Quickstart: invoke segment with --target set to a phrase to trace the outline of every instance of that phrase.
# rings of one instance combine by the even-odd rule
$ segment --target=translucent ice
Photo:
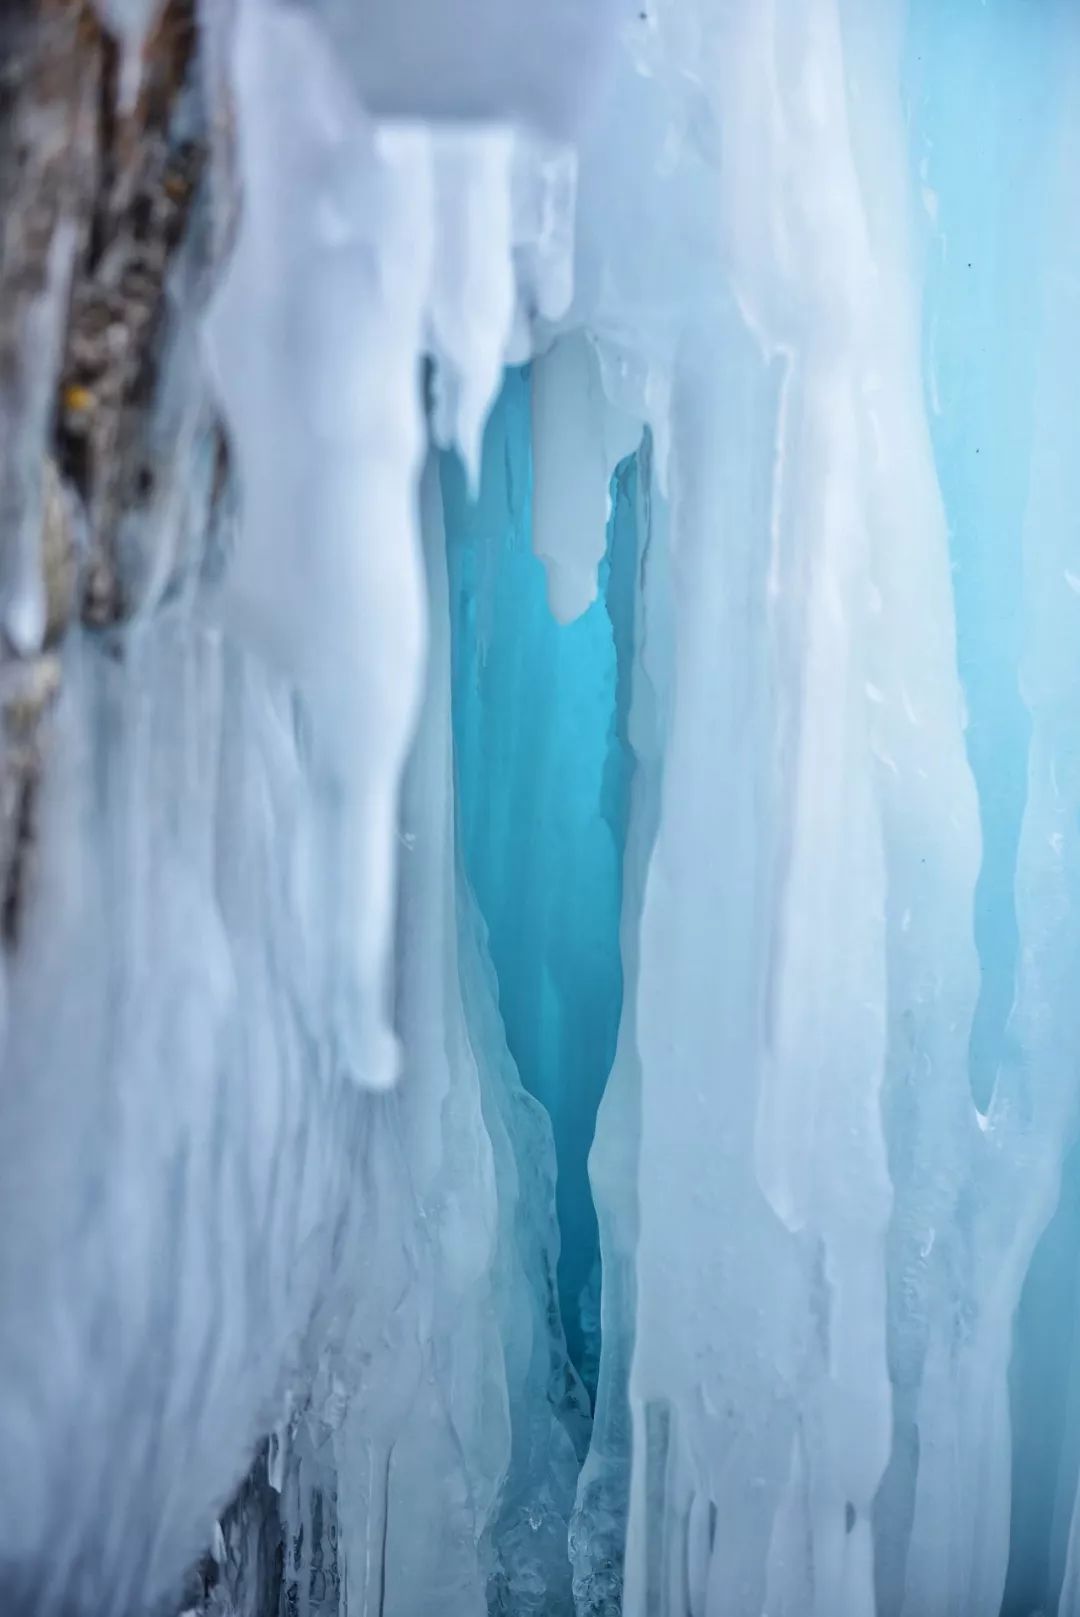
[[[0,1581],[14,1617],[350,1617],[1080,1617],[1080,1149],[1080,578],[1076,379],[1080,364],[1080,21],[1070,0],[555,0],[205,1],[177,120],[203,166],[128,416],[177,425],[170,477],[136,466],[121,517],[123,561],[139,585],[105,625],[74,603],[65,632],[50,626],[50,546],[69,525],[76,572],[103,542],[59,443],[72,282],[96,241],[76,202],[5,217],[0,286],[26,320],[0,322],[0,782],[3,1062],[0,1090]],[[100,2],[134,94],[153,29],[188,25],[190,5]],[[7,73],[0,103],[0,179],[27,130],[60,162],[66,125]],[[113,69],[83,91],[103,128],[115,115]],[[212,297],[191,266],[204,237],[221,259]],[[85,414],[107,396],[98,375],[73,390]],[[53,232],[29,279],[29,224]]]

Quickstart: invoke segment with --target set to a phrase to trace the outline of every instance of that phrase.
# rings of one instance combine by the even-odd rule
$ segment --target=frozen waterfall
[[[0,0],[0,1617],[1080,1617],[1080,8],[1063,0]]]

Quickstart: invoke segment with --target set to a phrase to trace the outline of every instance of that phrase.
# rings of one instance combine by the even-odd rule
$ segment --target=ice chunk
[[[515,308],[512,190],[517,141],[509,130],[441,131],[434,151],[437,243],[433,259],[433,282],[428,301],[430,340],[437,359],[433,427],[438,442],[459,447],[474,489],[479,479],[482,431],[488,410],[499,386]]]
[[[556,621],[567,624],[584,612],[596,596],[596,572],[604,552],[606,527],[610,511],[609,488],[616,466],[638,446],[642,425],[608,399],[603,389],[599,361],[586,334],[578,332],[557,339],[552,348],[535,360],[532,369],[533,469],[533,545],[548,570],[548,600]]]
[[[372,112],[384,117],[525,120],[554,135],[566,134],[581,120],[596,96],[601,68],[612,45],[616,18],[629,9],[624,0],[551,0],[540,8],[523,0],[368,0],[360,6],[352,0],[315,0],[313,5],[353,74],[361,97]]]

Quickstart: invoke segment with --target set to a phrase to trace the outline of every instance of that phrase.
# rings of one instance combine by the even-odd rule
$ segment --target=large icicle
[[[381,134],[363,114],[316,24],[301,12],[268,0],[243,0],[238,19],[236,71],[246,203],[240,239],[210,324],[215,367],[237,450],[243,518],[227,581],[236,621],[303,688],[311,703],[316,766],[322,772],[328,832],[336,849],[324,944],[336,983],[328,1015],[343,1042],[342,1059],[359,1083],[382,1088],[397,1071],[388,1025],[388,957],[396,862],[396,789],[420,694],[424,607],[413,489],[423,445],[419,369],[431,272],[433,184],[428,136],[421,130]],[[306,89],[300,97],[290,89],[298,73]]]

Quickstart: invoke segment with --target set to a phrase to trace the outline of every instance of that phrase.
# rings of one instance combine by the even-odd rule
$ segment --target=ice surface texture
[[[0,278],[26,319],[0,324],[0,578],[4,911],[0,1164],[0,1610],[23,1617],[775,1617],[1080,1617],[1080,1152],[1080,416],[1080,19],[1071,0],[556,0],[103,1],[80,18],[82,48],[106,28],[101,82],[44,74],[0,127],[5,197],[36,138],[50,185],[71,130],[152,127],[161,39],[199,24],[169,111],[161,195],[176,200],[181,149],[192,200],[155,269],[164,310],[124,408],[148,457],[104,499],[107,390],[67,371],[97,336],[75,321],[90,260],[113,344],[148,258],[111,259],[80,212],[81,169],[52,209],[35,280],[31,230],[6,230]],[[28,0],[0,38],[36,39]],[[55,618],[57,533],[71,600]]]

